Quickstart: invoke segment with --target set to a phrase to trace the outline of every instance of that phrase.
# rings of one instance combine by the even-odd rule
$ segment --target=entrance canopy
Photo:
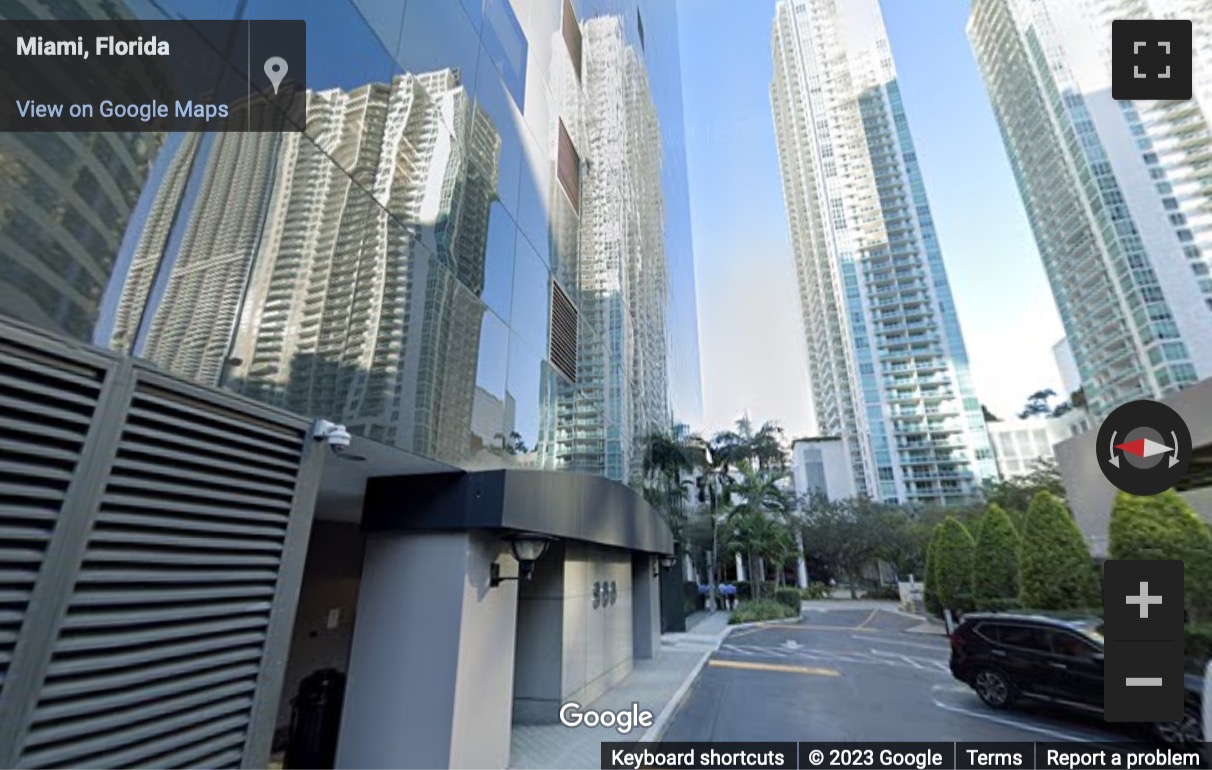
[[[629,486],[597,476],[567,472],[506,469],[489,471],[439,473],[369,478],[362,518],[363,528],[369,531],[453,531],[477,529],[500,529],[530,532],[654,554],[673,555],[672,532],[653,507]]]

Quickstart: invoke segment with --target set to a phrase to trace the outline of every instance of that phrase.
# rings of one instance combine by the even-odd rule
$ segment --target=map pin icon
[[[267,59],[264,65],[264,70],[272,85],[276,96],[277,95],[280,83],[284,78],[288,70],[287,62],[281,57],[274,56]]]

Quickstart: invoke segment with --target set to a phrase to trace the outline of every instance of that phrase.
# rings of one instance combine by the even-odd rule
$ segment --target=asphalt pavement
[[[949,647],[946,638],[907,632],[922,621],[889,609],[851,607],[836,609],[806,609],[798,623],[764,625],[734,631],[706,664],[661,737],[661,741],[1066,741],[1119,742],[1136,738],[1131,733],[1114,729],[1097,716],[1071,712],[1046,704],[1027,704],[1008,711],[995,711],[985,706],[970,688],[953,679],[948,668]]]

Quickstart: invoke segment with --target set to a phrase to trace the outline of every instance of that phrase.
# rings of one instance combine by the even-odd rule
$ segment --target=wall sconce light
[[[530,533],[518,533],[507,538],[511,545],[512,554],[519,565],[519,573],[517,577],[501,577],[500,572],[500,565],[494,561],[490,569],[490,587],[496,587],[508,580],[530,580],[533,574],[536,561],[544,554],[553,538],[545,535]]]
[[[668,555],[661,555],[658,560],[659,566],[654,568],[652,576],[654,578],[659,578],[661,569],[667,570],[671,569],[676,563],[676,558]]]

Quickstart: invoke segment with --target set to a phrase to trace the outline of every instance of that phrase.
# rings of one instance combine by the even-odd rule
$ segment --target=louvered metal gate
[[[0,767],[264,767],[268,757],[323,456],[310,439],[310,422],[213,390],[190,385],[122,357],[70,344],[0,322]]]

